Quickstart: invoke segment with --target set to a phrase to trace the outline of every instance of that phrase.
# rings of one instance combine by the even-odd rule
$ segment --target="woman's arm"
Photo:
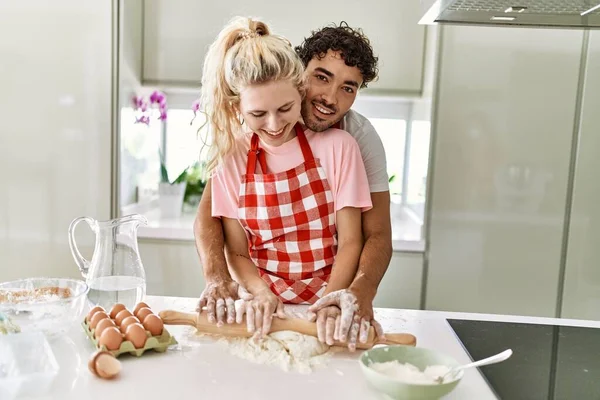
[[[359,259],[363,245],[363,241],[361,219],[361,209],[353,207],[345,207],[336,212],[336,225],[338,237],[338,247],[329,282],[323,295],[326,295],[337,290],[348,288],[354,279],[358,266]]]
[[[230,267],[232,276],[245,289],[253,295],[264,289],[270,289],[264,280],[260,278],[257,267],[250,258],[248,250],[248,241],[245,233],[238,220],[224,217],[222,219],[225,242],[225,251],[229,267]]]
[[[280,318],[285,318],[282,301],[271,291],[268,285],[259,275],[257,267],[249,257],[247,237],[238,220],[229,218],[222,218],[224,230],[226,254],[231,273],[235,280],[252,295],[252,299],[244,302],[243,308],[236,312],[236,322],[241,323],[243,315],[246,315],[247,330],[262,338],[270,332],[272,319],[275,315]]]

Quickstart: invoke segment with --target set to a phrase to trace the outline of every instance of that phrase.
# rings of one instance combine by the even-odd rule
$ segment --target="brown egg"
[[[100,320],[97,324],[95,328],[94,335],[97,340],[101,335],[104,330],[109,327],[115,327],[115,325],[114,321],[109,318],[105,318],[105,319]]]
[[[144,307],[139,310],[138,311],[137,315],[136,315],[139,320],[143,323],[143,322],[147,315],[153,314],[151,310],[148,308]]]
[[[109,316],[113,319],[114,319],[119,312],[125,309],[126,309],[125,305],[118,303],[111,308]]]
[[[110,352],[99,350],[92,355],[88,363],[88,367],[90,371],[95,375],[101,378],[106,379],[112,379],[116,377],[120,373],[121,369],[121,364]]]
[[[123,320],[120,325],[120,329],[122,333],[125,333],[128,326],[134,323],[140,323],[140,321],[134,316],[130,316],[123,319]]]
[[[117,314],[115,318],[115,322],[120,326],[123,320],[128,317],[131,316],[132,316],[132,314],[129,310],[125,309],[123,310],[122,310]]]
[[[146,330],[149,331],[152,336],[157,336],[162,334],[164,325],[162,319],[158,316],[154,314],[150,314],[146,316],[143,322],[143,325]]]
[[[123,336],[117,327],[109,327],[105,328],[98,342],[100,346],[105,346],[109,350],[118,350],[123,340]]]
[[[125,336],[126,340],[131,341],[135,348],[142,348],[145,344],[147,337],[146,332],[143,326],[139,323],[135,323],[128,326]]]
[[[101,311],[105,311],[105,309],[103,307],[99,306],[94,306],[89,312],[86,317],[86,322],[89,322],[92,317],[96,312]]]
[[[137,304],[134,309],[133,312],[133,313],[136,317],[138,313],[141,308],[146,308],[150,309],[150,305],[149,307],[146,303],[143,302],[141,302]]]
[[[89,322],[89,325],[91,329],[95,329],[98,323],[99,322],[103,319],[105,319],[109,318],[108,314],[106,312],[102,311],[97,311],[91,318]]]

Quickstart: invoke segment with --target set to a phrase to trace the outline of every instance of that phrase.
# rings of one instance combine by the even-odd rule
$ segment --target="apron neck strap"
[[[263,174],[267,174],[267,169],[266,160],[264,152],[259,147],[259,138],[257,134],[253,133],[250,150],[248,152],[248,157],[246,174],[254,174],[256,169],[256,162],[258,158],[258,160]]]
[[[298,138],[301,149],[303,154],[304,160],[306,162],[314,160],[314,157],[312,151],[304,133],[304,131],[299,122],[295,126],[296,133]]]
[[[259,146],[259,138],[257,134],[253,133],[250,150],[248,152],[248,157],[246,173],[247,175],[254,174],[256,170],[256,161],[258,160],[263,174],[267,174],[267,168],[265,154],[263,150]],[[297,123],[294,128],[296,132],[304,159],[305,162],[314,160],[314,156],[300,123]]]

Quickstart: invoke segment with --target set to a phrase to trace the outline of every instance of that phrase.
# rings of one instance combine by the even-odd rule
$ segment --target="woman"
[[[249,331],[255,331],[258,336],[268,333],[273,315],[284,317],[282,303],[311,304],[327,293],[348,287],[355,275],[362,246],[361,213],[372,207],[366,174],[358,146],[348,133],[335,128],[317,134],[299,124],[302,98],[306,90],[302,63],[287,40],[279,36],[271,35],[268,26],[261,22],[241,17],[235,19],[223,29],[207,53],[203,72],[202,99],[208,117],[212,143],[209,167],[212,171],[212,215],[223,219],[227,259],[234,279],[253,296],[246,306],[246,318]]]

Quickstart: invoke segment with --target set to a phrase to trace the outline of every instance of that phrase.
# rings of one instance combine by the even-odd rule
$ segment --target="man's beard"
[[[339,121],[319,121],[313,113],[312,109],[313,105],[312,102],[303,102],[301,108],[301,114],[303,121],[307,128],[315,132],[321,132],[326,130],[334,125]]]

